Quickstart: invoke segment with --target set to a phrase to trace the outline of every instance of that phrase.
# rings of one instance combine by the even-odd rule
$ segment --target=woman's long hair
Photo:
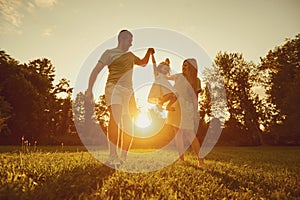
[[[183,74],[190,84],[194,91],[196,95],[198,94],[199,86],[199,82],[197,77],[198,71],[196,60],[194,60],[194,64],[195,63],[193,66],[191,62],[188,62],[192,59],[187,59],[183,61],[189,64],[188,65],[187,71],[183,72]],[[194,66],[195,65],[197,66]]]

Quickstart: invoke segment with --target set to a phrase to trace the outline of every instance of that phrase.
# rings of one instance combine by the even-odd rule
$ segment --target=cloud
[[[58,0],[38,0],[26,1],[28,2],[21,0],[0,0],[0,34],[13,33],[21,34],[22,32],[21,25],[22,27],[22,21],[25,16],[24,15],[24,14],[29,13],[34,13],[37,8],[47,8],[45,9],[53,8],[58,2]],[[51,31],[47,30],[44,35],[51,35]]]
[[[35,10],[35,5],[31,2],[27,2],[26,9],[29,13],[33,13]]]
[[[51,36],[52,32],[52,29],[51,28],[47,28],[43,31],[42,35],[45,37],[47,37]]]
[[[20,27],[22,23],[22,18],[25,16],[19,12],[19,10],[22,6],[22,2],[18,0],[0,0],[0,11],[1,15],[0,22],[0,33],[7,32],[15,32],[20,33]]]
[[[35,0],[35,4],[39,7],[46,8],[50,8],[54,7],[57,3],[57,0]]]
[[[56,27],[54,26],[50,27],[49,27],[43,30],[42,35],[42,36],[46,37],[50,37],[53,33],[53,32]]]

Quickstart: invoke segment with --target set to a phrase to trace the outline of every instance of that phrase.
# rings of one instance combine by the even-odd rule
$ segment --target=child
[[[177,99],[176,94],[175,96],[176,91],[175,90],[168,80],[168,78],[170,74],[170,62],[168,58],[163,62],[162,62],[157,66],[156,67],[156,62],[153,53],[152,56],[152,60],[155,79],[148,96],[148,102],[151,103],[158,105],[159,110],[161,110],[163,105],[167,103],[166,108],[166,110],[170,111],[174,111],[175,110],[172,106],[172,105]]]

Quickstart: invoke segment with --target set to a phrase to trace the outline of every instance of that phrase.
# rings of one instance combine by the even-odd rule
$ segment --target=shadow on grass
[[[241,187],[245,187],[248,186],[243,184],[245,183],[243,183],[231,176],[226,173],[224,173],[214,170],[207,170],[206,173],[208,173],[212,176],[218,178],[216,179],[220,180],[220,184],[222,184],[228,188],[228,189],[233,190],[237,190],[241,188]]]
[[[249,177],[243,177],[239,172],[235,172],[237,173],[233,175],[228,174],[228,172],[222,172],[215,170],[207,170],[206,173],[208,173],[220,181],[219,183],[220,185],[222,184],[227,188],[232,191],[248,192],[250,191],[254,194],[258,194],[264,196],[270,196],[269,191],[275,189],[274,186],[270,185],[271,184],[259,182],[260,181],[252,178],[250,181]],[[263,184],[263,187],[261,187],[261,184]],[[253,184],[256,183],[258,184]]]
[[[61,174],[54,174],[55,177],[51,177],[31,192],[30,199],[78,199],[81,197],[85,197],[94,191],[102,187],[104,181],[115,172],[115,170],[104,165],[100,163],[97,163],[84,166],[79,166],[69,171],[66,171]]]

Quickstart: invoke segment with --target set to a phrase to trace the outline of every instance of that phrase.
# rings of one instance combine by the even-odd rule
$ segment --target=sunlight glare
[[[141,111],[143,112],[140,112],[137,116],[135,123],[138,127],[143,128],[145,128],[151,125],[152,120],[151,119],[146,111]]]

